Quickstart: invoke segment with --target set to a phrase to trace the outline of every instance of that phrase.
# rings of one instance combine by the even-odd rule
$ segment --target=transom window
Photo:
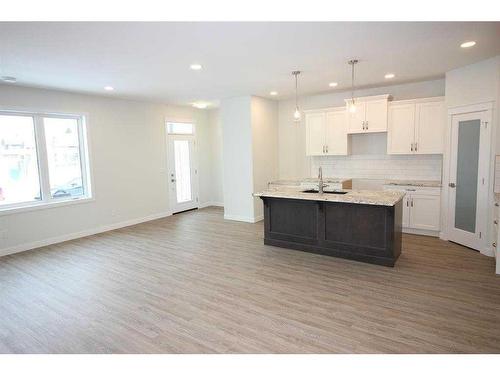
[[[0,211],[29,206],[35,206],[91,197],[85,123],[84,116],[0,111]]]
[[[194,134],[194,126],[192,123],[182,122],[167,122],[167,128],[168,134],[186,135],[190,135]]]

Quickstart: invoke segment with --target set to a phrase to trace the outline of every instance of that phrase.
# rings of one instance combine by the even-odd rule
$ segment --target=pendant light
[[[356,112],[356,108],[354,96],[354,88],[355,68],[355,64],[359,63],[357,59],[353,59],[348,61],[348,64],[351,65],[352,70],[352,74],[351,79],[352,77],[351,84],[351,102],[349,106],[349,111],[350,113],[354,113]]]
[[[302,72],[300,71],[294,71],[293,70],[292,75],[295,76],[295,105],[296,103],[294,114],[293,113],[294,120],[295,122],[299,122],[301,119],[301,114],[298,105],[298,75]]]

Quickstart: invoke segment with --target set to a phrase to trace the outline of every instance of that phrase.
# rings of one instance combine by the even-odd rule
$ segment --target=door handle
[[[449,183],[449,187],[454,188],[456,187],[456,184],[454,183]]]

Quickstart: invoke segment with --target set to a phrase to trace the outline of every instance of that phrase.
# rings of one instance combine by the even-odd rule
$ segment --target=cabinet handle
[[[411,207],[413,207],[413,199],[411,199]]]
[[[366,122],[366,130],[368,130],[368,124],[369,124],[367,120]]]
[[[406,206],[409,207],[409,201],[407,199],[406,204]]]
[[[415,153],[417,151],[417,147],[418,143],[416,141],[414,149]]]
[[[326,153],[328,153],[328,145],[324,146],[326,147]]]
[[[413,153],[413,143],[411,143],[411,150]]]
[[[494,224],[497,225],[498,225],[498,220],[494,220]]]
[[[365,130],[365,121],[362,121],[362,129]]]
[[[323,153],[325,153],[325,146],[323,144]]]

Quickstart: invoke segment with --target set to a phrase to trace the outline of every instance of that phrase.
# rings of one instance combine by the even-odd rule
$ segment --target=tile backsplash
[[[321,166],[323,170],[323,176],[372,179],[379,180],[390,179],[413,180],[437,180],[441,181],[442,169],[442,155],[353,155],[349,156],[322,156],[312,157],[311,164],[311,177],[316,177],[318,168]]]

